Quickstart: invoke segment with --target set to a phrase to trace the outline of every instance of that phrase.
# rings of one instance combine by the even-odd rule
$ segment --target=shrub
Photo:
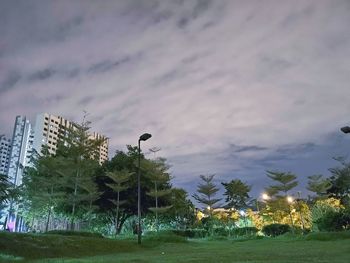
[[[163,242],[170,243],[180,243],[187,242],[186,238],[183,236],[178,235],[174,233],[171,231],[162,231],[158,232],[149,232],[145,235],[145,239],[149,241]]]
[[[173,230],[172,232],[177,235],[189,238],[203,238],[207,236],[208,236],[208,231],[205,229],[189,229],[185,230]]]
[[[259,230],[255,227],[243,227],[241,228],[236,228],[231,231],[231,235],[236,236],[255,236],[258,231]]]
[[[341,240],[350,239],[350,231],[344,231],[342,232],[322,232],[312,233],[308,234],[305,238],[307,240],[311,240],[326,241]]]
[[[335,211],[329,211],[326,213],[316,221],[317,226],[320,231],[339,231],[343,230],[350,229],[350,210],[349,210],[341,209],[343,210]]]
[[[230,232],[229,233],[229,229],[227,229],[224,227],[217,227],[213,228],[213,232],[212,230],[213,235],[218,236],[225,237],[229,236]]]
[[[77,236],[90,237],[99,238],[103,238],[103,235],[99,233],[86,232],[76,231],[58,230],[54,230],[46,232],[46,234],[53,234],[69,236]]]
[[[277,236],[281,235],[290,231],[291,229],[289,225],[285,224],[271,224],[263,227],[262,231],[265,235],[274,237]]]

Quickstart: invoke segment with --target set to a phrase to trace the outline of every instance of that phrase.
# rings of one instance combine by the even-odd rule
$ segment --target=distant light
[[[209,206],[207,206],[207,209],[210,210],[212,208]]]
[[[294,200],[293,197],[289,196],[287,198],[287,202],[289,203],[293,203]]]
[[[264,193],[262,195],[262,199],[265,200],[269,200],[270,198],[270,196],[268,194]]]
[[[240,214],[241,216],[245,216],[245,211],[241,210],[240,209]]]

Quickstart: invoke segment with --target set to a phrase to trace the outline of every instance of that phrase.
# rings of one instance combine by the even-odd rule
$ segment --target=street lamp
[[[265,211],[267,211],[266,207],[267,208],[266,202],[272,198],[266,193],[262,193],[261,197],[265,205]],[[262,216],[262,221],[263,225],[265,225],[264,214],[263,209],[262,213],[261,218]],[[258,208],[258,212],[260,215],[260,212]],[[258,205],[258,200],[257,203]],[[267,214],[268,216],[268,211]]]
[[[145,141],[152,137],[152,135],[148,133],[145,133],[139,137],[138,144],[138,230],[137,228],[138,236],[138,244],[141,244],[141,195],[140,178],[140,155],[141,157],[140,143],[141,141]]]
[[[263,193],[262,195],[262,199],[265,201],[270,199],[270,197],[267,193]]]
[[[290,205],[289,208],[289,212],[290,218],[292,225],[293,229],[292,227],[292,232],[294,235],[294,223],[292,215],[291,205],[293,204],[294,200],[292,196],[287,196],[286,198],[289,205]]]
[[[343,127],[340,129],[342,132],[348,134],[346,133],[350,133],[350,127],[348,126],[344,126],[346,127]]]

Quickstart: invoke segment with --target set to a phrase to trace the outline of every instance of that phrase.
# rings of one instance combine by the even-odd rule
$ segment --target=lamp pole
[[[291,207],[294,201],[293,197],[289,196],[286,197],[287,201],[288,205],[289,203],[289,214],[292,226],[292,231],[293,235],[295,230],[293,229],[295,228],[292,214],[292,210]]]
[[[141,191],[140,174],[140,162],[141,152],[140,143],[141,141],[145,141],[152,137],[152,135],[148,133],[143,133],[145,134],[141,135],[138,141],[138,225],[137,229],[138,239],[138,244],[141,244]]]

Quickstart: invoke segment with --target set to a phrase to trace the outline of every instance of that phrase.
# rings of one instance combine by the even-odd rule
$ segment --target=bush
[[[231,235],[236,236],[255,236],[258,231],[259,230],[255,227],[243,227],[241,228],[236,228],[231,231]]]
[[[213,232],[212,230],[213,235],[218,236],[225,237],[229,236],[230,232],[229,229],[228,229],[224,227],[217,227],[213,228]]]
[[[189,238],[203,238],[207,236],[208,236],[208,231],[204,229],[189,229],[185,230],[173,230],[172,232],[177,235]]]
[[[311,240],[326,241],[341,240],[350,239],[350,231],[345,231],[343,232],[322,232],[312,233],[308,234],[305,238],[307,240]]]
[[[99,233],[86,232],[76,231],[58,230],[53,230],[45,233],[46,234],[53,234],[69,236],[77,236],[90,237],[99,238],[103,238],[103,235]]]
[[[145,239],[149,241],[163,242],[170,243],[180,243],[187,242],[186,238],[183,236],[178,235],[174,233],[171,231],[161,231],[157,232],[149,232],[145,235]]]
[[[274,237],[277,236],[284,234],[290,231],[291,229],[289,225],[285,224],[271,224],[263,227],[262,231],[265,235]]]
[[[344,210],[336,211],[329,211],[316,221],[317,226],[320,231],[339,231],[343,230],[350,229],[350,210],[348,210],[342,209]]]

